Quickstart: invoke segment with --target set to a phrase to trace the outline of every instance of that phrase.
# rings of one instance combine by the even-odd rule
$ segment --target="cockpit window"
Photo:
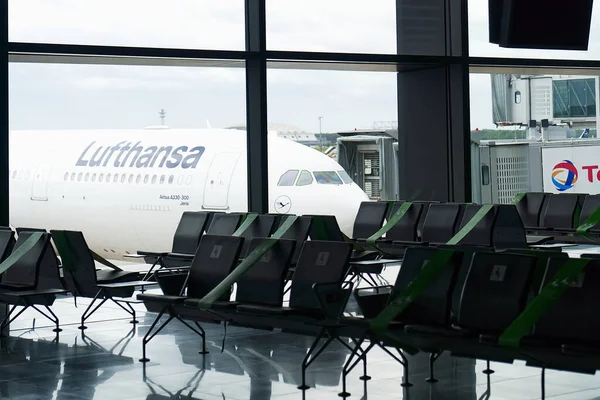
[[[293,186],[299,171],[297,170],[289,170],[283,174],[280,178],[277,185],[280,186]]]
[[[313,180],[311,173],[309,171],[303,170],[300,174],[300,175],[296,184],[296,186],[303,186],[312,184]]]
[[[339,170],[341,171],[337,171],[337,172],[345,184],[349,184],[353,182],[352,178],[351,178],[345,170]]]
[[[331,184],[342,185],[343,183],[342,181],[335,171],[313,171],[313,173],[318,184]]]

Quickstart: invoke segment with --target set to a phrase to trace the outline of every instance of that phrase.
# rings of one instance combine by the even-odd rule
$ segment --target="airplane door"
[[[217,153],[210,166],[205,184],[203,202],[203,209],[222,209],[224,210],[229,208],[228,199],[231,180],[236,165],[240,155],[234,152]]]
[[[32,186],[31,193],[31,200],[40,201],[48,201],[48,194],[47,196],[49,179],[52,165],[49,163],[45,163],[37,166],[33,176]]]

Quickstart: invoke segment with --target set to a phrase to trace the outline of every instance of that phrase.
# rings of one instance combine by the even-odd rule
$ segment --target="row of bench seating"
[[[600,195],[595,195],[572,193],[564,193],[556,194],[537,192],[527,192],[516,204],[517,209],[527,231],[533,233],[550,234],[556,236],[562,236],[575,233],[577,227],[584,223],[600,206]],[[597,224],[590,229],[588,233],[593,236],[600,236],[600,224]]]
[[[342,316],[353,285],[346,281],[353,247],[351,242],[311,240],[302,244],[291,282],[290,301],[287,307],[282,307],[285,282],[292,254],[297,250],[295,241],[282,239],[238,280],[235,299],[231,300],[231,288],[209,307],[200,301],[236,268],[244,241],[242,237],[203,234],[192,261],[185,292],[177,296],[149,294],[137,295],[150,310],[160,313],[143,340],[143,361],[147,361],[146,345],[172,319],[191,320],[196,323],[197,333],[205,339],[199,322],[232,322],[239,325],[265,329],[278,329],[317,336],[303,363],[303,372],[320,352],[316,347],[321,337],[329,336],[325,346],[335,339],[350,348],[356,360],[348,359],[344,375],[361,359],[366,366],[367,351],[374,346],[408,347],[432,353],[432,367],[437,354],[447,350],[456,355],[508,362],[518,358],[543,367],[589,372],[598,368],[600,358],[595,356],[600,349],[593,339],[600,327],[586,321],[599,299],[596,288],[600,281],[594,272],[586,273],[582,285],[571,287],[536,325],[532,335],[522,342],[525,347],[513,349],[497,345],[497,338],[520,313],[528,303],[551,279],[567,258],[565,254],[555,251],[523,249],[522,240],[516,241],[518,249],[510,249],[510,242],[494,248],[486,238],[497,226],[503,235],[501,212],[511,213],[515,206],[495,206],[467,237],[471,236],[484,246],[451,246],[455,253],[436,280],[388,327],[401,341],[391,341],[386,336],[376,335],[370,328],[370,319],[379,314],[398,293],[402,293],[420,272],[424,262],[444,246],[408,246],[396,283],[393,287],[361,289],[354,292],[364,317]],[[250,252],[267,239],[252,238],[249,245]],[[352,338],[361,345],[352,347],[340,338]],[[155,329],[163,314],[169,315],[168,320]],[[588,346],[584,349],[572,346],[581,340]],[[473,216],[476,208],[467,206],[463,210]],[[589,271],[596,269],[598,260],[590,262]],[[371,341],[365,350],[361,346],[365,340]],[[408,366],[401,351],[399,361]],[[573,315],[585,317],[575,323]],[[556,322],[566,329],[553,329]],[[438,205],[430,205],[430,211],[438,209]],[[469,219],[463,214],[464,226]]]

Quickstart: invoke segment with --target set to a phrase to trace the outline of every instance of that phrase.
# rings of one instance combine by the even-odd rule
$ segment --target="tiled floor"
[[[349,352],[340,345],[332,346],[309,368],[306,379],[311,388],[304,392],[296,388],[301,382],[300,364],[312,340],[308,337],[228,326],[225,345],[222,352],[223,327],[206,325],[209,355],[198,355],[201,346],[198,338],[176,320],[149,344],[148,355],[151,361],[144,365],[137,360],[141,357],[141,340],[156,314],[146,314],[142,305],[137,305],[139,325],[132,325],[123,310],[109,303],[101,308],[83,333],[78,328],[78,319],[88,303],[87,299],[78,299],[78,308],[74,307],[72,297],[58,300],[53,309],[60,318],[63,329],[57,340],[50,324],[34,312],[27,312],[13,324],[10,337],[3,340],[0,355],[0,397],[14,400],[37,399],[129,399],[133,400],[202,399],[339,399],[338,394],[341,390],[341,368]],[[360,380],[362,368],[358,368],[348,377],[348,390],[352,399],[476,400],[481,399],[500,399],[515,400],[540,398],[540,370],[519,365],[491,364],[495,371],[489,378],[481,372],[486,368],[485,362],[441,356],[436,364],[437,384],[428,383],[428,356],[424,354],[409,358],[411,388],[401,388],[402,367],[381,351],[373,350],[369,355],[368,373],[373,377],[366,383]],[[546,375],[546,398],[556,400],[583,400],[600,399],[600,380],[594,376],[548,371]],[[384,274],[392,283],[398,269],[390,268]]]

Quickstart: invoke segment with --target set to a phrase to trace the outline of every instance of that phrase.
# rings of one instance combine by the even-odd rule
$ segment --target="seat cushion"
[[[143,301],[159,303],[165,304],[182,304],[186,300],[186,296],[174,296],[158,294],[147,294],[138,294],[136,299]]]

